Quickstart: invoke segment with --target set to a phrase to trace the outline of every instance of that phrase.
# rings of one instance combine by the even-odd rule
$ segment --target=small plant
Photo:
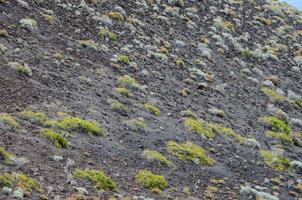
[[[261,150],[260,153],[261,156],[264,160],[267,165],[272,168],[279,171],[283,171],[289,168],[290,166],[290,160],[287,158],[280,155],[274,154],[275,153],[267,150]]]
[[[270,126],[271,131],[285,133],[285,134],[289,134],[291,132],[291,128],[289,124],[288,124],[284,121],[272,116],[264,116],[259,118],[259,121]]]
[[[32,71],[29,66],[25,64],[21,64],[17,62],[9,62],[8,65],[17,72],[21,74],[28,75],[26,76],[30,76],[32,75]]]
[[[197,133],[206,136],[207,138],[211,138],[215,137],[215,132],[214,134],[213,127],[211,126],[212,125],[205,122],[205,121],[201,119],[187,118],[185,120],[185,125],[188,130],[192,133]]]
[[[131,63],[130,62],[130,60],[128,56],[127,55],[123,55],[121,54],[117,56],[117,60],[122,63],[127,64]]]
[[[181,111],[181,113],[184,117],[188,118],[197,119],[197,115],[191,110],[183,110],[185,111]]]
[[[113,99],[109,99],[108,102],[109,103],[111,108],[116,111],[122,114],[126,114],[129,110],[127,106],[122,103],[118,101]]]
[[[287,98],[276,91],[267,87],[263,87],[262,86],[261,91],[264,93],[271,99],[274,101],[279,103],[280,102],[284,102],[286,99]]]
[[[13,131],[17,131],[20,127],[19,124],[14,117],[6,113],[2,113],[4,114],[0,114],[0,126],[4,126],[3,127]]]
[[[48,129],[43,129],[41,132],[42,135],[46,138],[50,140],[54,143],[57,148],[66,148],[68,147],[68,143],[67,139],[60,134],[53,131],[54,130]]]
[[[272,20],[270,19],[259,17],[256,19],[266,25],[271,25],[272,24]]]
[[[147,104],[144,104],[145,109],[149,110],[149,113],[150,111],[153,115],[157,116],[160,116],[161,114],[161,112],[159,108],[154,105],[150,103],[145,103]]]
[[[40,124],[44,124],[47,120],[48,119],[45,113],[41,112],[31,111],[24,111],[20,113],[20,116],[25,119],[31,122],[31,123]]]
[[[246,48],[244,49],[242,49],[241,52],[240,51],[242,57],[246,58],[250,58],[254,56],[254,54],[250,49]]]
[[[210,165],[208,166],[214,165],[215,161],[211,158],[207,156],[205,150],[199,146],[194,144],[190,142],[188,142],[180,144],[173,141],[171,141],[167,143],[167,145],[168,151],[176,156],[180,159],[183,160],[192,161],[198,164],[203,165]]]
[[[164,155],[157,151],[150,150],[146,150],[143,152],[143,156],[145,157],[149,160],[153,161],[153,160],[157,161],[162,165],[171,166],[172,164],[172,162],[167,159]]]
[[[289,135],[284,133],[271,131],[268,131],[265,133],[267,137],[270,137],[279,139],[284,142],[292,144],[294,143],[292,137]]]
[[[56,123],[55,124],[55,125],[64,130],[71,131],[82,131],[92,135],[102,135],[103,131],[101,127],[98,123],[91,121],[87,120],[77,117],[65,116],[67,117],[64,117]]]
[[[142,131],[147,128],[147,124],[143,118],[137,118],[130,120],[126,121],[127,126],[132,130],[136,132],[138,132]]]
[[[52,15],[47,14],[43,14],[43,16],[44,20],[51,24],[53,24],[55,20],[55,17]]]
[[[109,190],[114,191],[118,191],[118,187],[115,181],[114,181],[109,177],[106,176],[103,171],[99,170],[89,169],[78,169],[73,173],[74,175],[74,176],[79,178],[86,179],[93,182],[94,185],[97,190],[103,190],[107,191]]]
[[[116,33],[109,31],[107,27],[104,27],[100,28],[99,32],[99,36],[102,37],[107,37],[111,40],[113,41],[117,41],[118,39],[118,37]]]
[[[119,77],[118,82],[120,86],[130,89],[135,89],[139,90],[143,92],[145,92],[145,88],[139,84],[136,80],[128,75],[124,75],[124,76]]]
[[[91,40],[83,40],[79,41],[79,44],[84,48],[92,49],[94,50],[98,50],[98,45],[95,41]]]
[[[19,173],[13,173],[11,174],[7,173],[3,173],[5,174],[0,174],[0,188],[6,187],[13,188],[20,188],[25,191],[31,193],[33,190],[40,191],[42,190],[38,183],[33,179],[28,177],[27,175]]]
[[[115,92],[116,92],[123,95],[127,97],[130,97],[134,95],[126,88],[124,87],[117,87],[116,89],[115,87]]]
[[[168,183],[164,177],[160,175],[155,174],[152,172],[148,170],[139,170],[136,176],[135,177],[135,181],[139,184],[140,184],[146,188],[147,188],[154,192],[157,192],[165,189],[168,188]]]
[[[119,12],[110,11],[110,13],[109,11],[107,15],[111,18],[116,20],[123,21],[124,20],[124,16]]]
[[[12,155],[4,149],[5,148],[0,147],[0,165],[1,163],[6,164],[11,164],[12,159]]]

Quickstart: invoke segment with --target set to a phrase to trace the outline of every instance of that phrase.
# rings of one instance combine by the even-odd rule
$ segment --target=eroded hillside
[[[0,0],[0,195],[0,199],[64,200],[103,199],[117,200],[187,199],[302,200],[302,131],[302,13],[285,4],[270,0],[92,0]]]

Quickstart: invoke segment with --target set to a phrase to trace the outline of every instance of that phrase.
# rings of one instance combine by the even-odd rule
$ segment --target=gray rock
[[[2,189],[2,193],[5,195],[11,195],[12,191],[13,191],[12,188],[7,187],[3,187]]]

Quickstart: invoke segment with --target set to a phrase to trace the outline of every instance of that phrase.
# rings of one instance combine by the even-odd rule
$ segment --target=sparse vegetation
[[[11,164],[12,154],[11,154],[4,149],[5,148],[0,147],[0,164]]]
[[[270,126],[271,131],[285,133],[285,134],[289,134],[291,132],[291,128],[289,124],[288,124],[284,121],[272,116],[264,116],[259,118],[259,121]]]
[[[148,160],[152,160],[152,161],[154,160],[158,162],[162,165],[172,166],[172,162],[167,159],[164,155],[157,151],[151,150],[146,150],[143,152],[143,156],[145,156]]]
[[[286,97],[280,94],[276,91],[267,87],[263,87],[262,86],[261,91],[264,93],[271,99],[275,102],[284,102],[286,99]]]
[[[123,21],[124,20],[124,16],[119,12],[111,11],[110,12],[109,11],[107,15],[111,18],[116,20]]]
[[[109,190],[114,191],[118,191],[118,187],[115,181],[114,181],[109,177],[105,175],[103,171],[99,170],[89,169],[78,169],[73,173],[74,175],[74,176],[79,178],[86,179],[93,182],[94,185],[97,190],[105,190],[105,191]]]
[[[152,172],[148,170],[139,170],[135,178],[135,181],[139,184],[149,189],[154,192],[157,192],[165,189],[168,188],[168,183],[164,177],[160,175],[155,174]]]
[[[120,77],[119,76],[118,82],[120,86],[130,89],[135,89],[139,90],[143,92],[145,92],[145,91],[144,87],[139,84],[133,77],[132,79],[129,75],[125,75]]]
[[[7,113],[3,113],[1,114],[0,115],[0,127],[2,126],[4,128],[9,129],[7,130],[17,131],[20,127],[19,123],[17,122],[15,118]]]
[[[130,129],[136,132],[139,132],[145,130],[147,128],[147,124],[143,118],[136,118],[134,119],[133,119],[126,121],[126,123]]]
[[[28,177],[27,175],[20,173],[3,173],[5,174],[0,174],[0,188],[6,187],[13,188],[18,188],[18,187],[25,191],[30,193],[31,192],[34,190],[37,191],[41,191],[42,189],[38,183],[33,179]]]
[[[99,32],[99,36],[102,37],[107,37],[111,40],[113,41],[117,41],[118,39],[118,35],[116,33],[109,31],[110,30],[106,27],[101,27],[103,28],[100,28]]]
[[[20,116],[23,118],[31,122],[31,123],[40,124],[44,124],[47,120],[48,119],[45,113],[43,112],[39,112],[27,110],[26,110],[22,112],[21,111]]]
[[[134,95],[126,88],[124,87],[117,87],[116,89],[115,87],[115,92],[116,92],[123,95],[127,97],[130,97]]]
[[[188,142],[180,144],[173,141],[171,141],[167,143],[167,147],[169,152],[175,155],[180,159],[183,160],[192,161],[198,164],[203,165],[212,165],[216,162],[213,159],[207,156],[205,150],[201,147],[197,145],[190,142]]]
[[[128,56],[127,55],[123,55],[121,54],[117,56],[117,60],[122,63],[127,64],[131,63],[130,62],[130,60]]]
[[[190,132],[194,133],[198,133],[207,137],[207,138],[211,138],[215,137],[215,133],[214,133],[212,125],[205,122],[204,120],[200,119],[186,118],[185,121],[185,125]]]
[[[71,131],[84,132],[93,135],[102,135],[103,131],[101,127],[98,123],[80,118],[79,117],[75,117],[67,116],[57,122],[56,125],[60,128],[64,130]]]
[[[116,111],[122,114],[126,114],[129,110],[127,106],[117,100],[111,99],[108,100],[109,103],[111,108]]]
[[[66,138],[60,134],[53,131],[54,130],[48,129],[43,129],[41,132],[42,136],[43,136],[48,139],[52,141],[58,149],[59,148],[67,148],[68,146],[68,142]]]
[[[267,165],[272,168],[276,170],[281,171],[288,169],[290,166],[290,160],[287,158],[280,155],[276,154],[273,152],[266,150],[262,150],[261,149],[260,154],[264,160]]]
[[[145,109],[149,110],[149,113],[150,111],[153,115],[157,116],[160,116],[161,114],[161,112],[159,108],[154,105],[150,103],[145,103],[147,104],[144,104]]]
[[[26,76],[30,76],[32,75],[32,71],[29,66],[25,64],[21,64],[17,62],[9,62],[8,65],[17,72],[21,74],[28,75]]]

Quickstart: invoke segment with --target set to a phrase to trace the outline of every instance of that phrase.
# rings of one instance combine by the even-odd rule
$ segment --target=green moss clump
[[[288,124],[284,121],[272,116],[264,116],[259,118],[259,121],[270,126],[271,131],[283,133],[288,134],[291,132],[291,128],[289,124]]]
[[[126,123],[130,129],[136,132],[138,132],[142,131],[147,128],[147,124],[143,118],[136,118],[134,119],[133,119],[126,121]]]
[[[109,190],[114,191],[118,191],[118,187],[116,183],[111,178],[106,176],[103,171],[99,170],[87,169],[77,169],[74,173],[73,172],[74,176],[79,178],[86,179],[92,181],[94,185],[97,190],[103,190],[107,191]]]
[[[113,99],[109,99],[108,102],[109,103],[111,108],[116,111],[122,114],[126,114],[129,110],[127,106],[122,103],[118,101]]]
[[[159,108],[154,105],[150,103],[146,103],[145,105],[144,103],[144,108],[150,111],[153,115],[158,116],[162,115],[161,114],[161,112]]]
[[[0,147],[0,163],[3,162],[5,164],[11,164],[12,156],[12,154],[11,154],[4,149],[5,148]]]
[[[63,117],[63,119],[59,120],[56,124],[58,127],[64,130],[71,131],[82,131],[92,135],[102,135],[103,133],[103,131],[99,124],[95,122],[86,120],[78,117],[74,117],[68,116],[67,117]]]
[[[17,131],[20,127],[19,123],[18,123],[14,117],[6,113],[2,113],[1,115],[0,113],[0,126],[4,126],[3,127],[13,131]]]
[[[135,181],[139,184],[140,184],[146,188],[147,188],[155,192],[163,190],[167,188],[168,188],[169,185],[167,181],[163,176],[155,174],[152,172],[148,170],[139,170],[136,176],[135,177]]]
[[[125,64],[129,64],[130,62],[130,60],[128,56],[127,55],[123,55],[121,54],[117,56],[117,60],[120,62],[121,62]]]
[[[295,100],[294,103],[295,104],[299,107],[302,108],[302,99],[297,99],[299,100]]]
[[[40,124],[44,124],[47,120],[48,119],[45,113],[41,112],[31,111],[24,111],[20,113],[20,116],[25,119],[30,121],[31,123]]]
[[[134,95],[126,88],[124,87],[117,87],[116,89],[115,87],[115,92],[116,92],[123,95],[127,97],[130,97]]]
[[[199,146],[194,144],[190,142],[188,142],[180,144],[173,141],[171,141],[167,143],[167,147],[169,152],[177,156],[179,159],[184,160],[192,161],[198,164],[205,165],[210,165],[208,166],[214,165],[215,161],[211,158],[207,156],[205,150]]]
[[[261,149],[260,154],[264,160],[267,165],[272,168],[279,171],[283,171],[289,168],[290,166],[290,160],[287,158],[280,155],[274,155],[274,153],[270,151],[266,150],[262,150]]]
[[[263,87],[262,86],[261,91],[264,93],[271,99],[276,102],[284,102],[286,99],[286,97],[280,94],[276,91],[267,87]]]
[[[214,134],[213,127],[212,128],[211,124],[206,123],[204,120],[191,118],[186,118],[185,121],[185,125],[189,132],[196,133],[206,136],[208,138],[214,138],[215,136],[215,132]]]
[[[41,187],[39,185],[34,179],[30,178],[26,175],[21,173],[13,173],[11,174],[7,173],[3,173],[5,174],[0,174],[0,188],[7,187],[12,188],[16,187],[20,188],[25,191],[30,193],[31,192],[34,190],[38,191],[42,191]]]
[[[143,153],[144,156],[149,160],[153,160],[157,161],[161,164],[163,165],[170,166],[172,165],[172,162],[167,159],[164,155],[157,151],[149,150],[145,150]]]
[[[46,138],[50,140],[54,143],[57,148],[66,148],[68,147],[68,143],[67,139],[60,134],[53,131],[54,130],[48,129],[43,129],[41,132],[42,135]]]

